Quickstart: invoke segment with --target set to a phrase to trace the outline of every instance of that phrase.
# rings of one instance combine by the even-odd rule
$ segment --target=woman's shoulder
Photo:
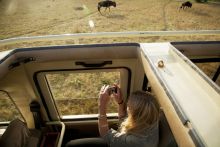
[[[159,137],[158,125],[156,124],[151,127],[145,130],[145,133],[141,135],[137,134],[130,134],[122,133],[112,129],[110,129],[108,133],[105,137],[104,139],[108,142],[110,146],[119,147],[125,147],[123,146],[130,147],[149,147],[153,147],[158,145]]]
[[[159,122],[156,122],[149,127],[145,129],[144,130],[144,137],[146,134],[146,136],[154,134],[159,134]]]
[[[159,127],[158,123],[153,124],[151,127],[149,127],[142,130],[144,131],[140,134],[128,135],[128,138],[131,138],[128,140],[132,140],[138,143],[140,143],[140,146],[144,146],[143,145],[146,147],[150,146],[151,147],[157,146],[159,141]]]
[[[150,134],[140,135],[134,135],[130,134],[126,136],[126,144],[139,147],[156,147],[158,145],[159,139],[159,134],[155,133],[154,134],[151,130]]]

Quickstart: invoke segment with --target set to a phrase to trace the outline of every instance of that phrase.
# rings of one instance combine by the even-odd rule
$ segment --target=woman
[[[110,86],[107,85],[102,87],[100,91],[99,100],[99,119],[98,124],[100,136],[107,142],[110,147],[155,147],[158,145],[159,137],[159,130],[158,126],[159,116],[159,108],[154,97],[149,93],[139,91],[132,93],[128,100],[127,107],[126,106],[123,100],[120,88],[116,85],[117,93],[113,93],[114,98],[118,105],[118,112],[119,120],[123,120],[127,114],[127,118],[120,124],[119,131],[114,130],[109,128],[106,115],[106,111],[110,97]],[[128,109],[126,113],[126,108]]]

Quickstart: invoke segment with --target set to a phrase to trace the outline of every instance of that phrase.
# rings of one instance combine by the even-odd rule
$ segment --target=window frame
[[[130,92],[131,78],[131,73],[132,75],[130,68],[126,67],[120,67],[122,66],[118,67],[111,67],[97,68],[93,68],[73,69],[63,69],[49,70],[45,70],[39,71],[34,74],[34,80],[37,90],[38,91],[41,98],[43,104],[46,110],[49,120],[56,118],[62,121],[66,121],[77,120],[81,121],[82,120],[97,120],[97,115],[99,114],[90,114],[76,115],[73,117],[68,117],[68,115],[61,115],[58,109],[54,98],[53,98],[51,90],[50,90],[48,81],[46,79],[46,74],[49,73],[57,73],[61,72],[73,73],[77,73],[81,72],[82,73],[86,71],[86,72],[93,71],[103,71],[103,72],[112,70],[113,71],[118,69],[122,69],[126,70],[127,74],[126,81],[128,83],[120,83],[123,87],[126,86],[124,89],[123,94],[126,99]],[[108,116],[110,118],[117,118],[117,115],[112,113],[109,113]]]

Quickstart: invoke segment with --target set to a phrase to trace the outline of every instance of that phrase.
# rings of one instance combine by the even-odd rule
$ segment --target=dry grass
[[[80,0],[82,1],[74,0],[37,0],[39,1],[31,0],[0,0],[0,39],[23,36],[35,36],[53,34],[78,33],[93,32],[143,31],[179,30],[213,30],[220,29],[220,4],[200,3],[193,2],[193,8],[179,11],[179,7],[182,2],[174,0],[134,0],[130,1],[124,0],[117,0],[117,8],[111,8],[111,11],[102,9],[102,16],[97,10],[97,4],[99,0]],[[25,42],[13,44],[5,46],[0,46],[0,50],[5,50],[22,47],[28,47],[48,45],[54,45],[73,44],[78,43],[83,44],[98,43],[133,42],[146,42],[181,41],[216,40],[220,40],[220,36],[206,35],[208,36],[187,36],[165,37],[161,37],[157,36],[153,37],[119,38],[108,38],[88,39],[72,40],[59,41]],[[94,21],[94,27],[90,29],[89,21]]]
[[[87,114],[97,114],[98,112],[98,100],[99,92],[101,88],[104,84],[108,85],[112,85],[120,80],[120,72],[94,72],[93,74],[91,70],[91,73],[67,73],[51,74],[47,74],[47,79],[49,83],[51,91],[56,102],[57,106],[58,109],[61,115]],[[114,102],[112,98],[107,111],[109,113],[117,112],[117,106]]]
[[[216,63],[198,63],[196,65],[211,79],[214,77],[215,73],[220,65],[220,63],[218,62],[214,62]],[[219,76],[215,83],[220,86],[220,76]]]
[[[17,110],[13,103],[10,99],[4,92],[0,91],[0,122],[8,121],[12,120],[16,118],[20,118],[22,120],[23,118],[22,117]]]
[[[1,0],[2,5],[1,6],[0,27],[0,39],[21,36],[32,36],[54,34],[74,33],[93,32],[106,32],[129,31],[177,30],[201,30],[220,29],[220,5],[216,4],[198,3],[193,2],[193,8],[183,11],[178,9],[182,1],[166,0],[133,0],[129,1],[125,0],[117,0],[117,8],[111,8],[111,11],[102,9],[102,16],[97,10],[97,2],[100,0],[80,0],[82,1],[74,0],[37,0],[39,1],[30,0],[25,3],[25,0],[11,1],[13,0]],[[91,19],[95,23],[95,28],[90,28],[88,23]],[[11,2],[12,7],[11,10],[6,2]]]

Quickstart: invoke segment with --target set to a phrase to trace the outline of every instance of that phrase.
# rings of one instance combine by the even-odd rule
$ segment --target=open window
[[[51,71],[43,72],[39,73],[38,78],[39,84],[40,82],[41,89],[44,89],[42,92],[44,95],[44,99],[47,104],[52,103],[55,108],[60,119],[89,118],[96,117],[98,113],[98,98],[100,89],[104,85],[108,85],[119,84],[122,89],[122,93],[126,98],[129,91],[128,86],[130,82],[130,71],[126,68],[111,68],[109,69],[93,69],[79,70],[57,71]],[[110,102],[110,106],[107,111],[108,115],[112,116],[116,115],[117,111],[117,106],[112,98]],[[51,114],[53,108],[49,108]],[[46,91],[44,87],[47,87]]]
[[[196,63],[197,66],[211,79],[219,86],[220,86],[220,78],[219,74],[220,70],[219,72],[220,68],[220,63],[218,62],[206,62],[204,63]]]
[[[15,104],[12,100],[10,96],[7,92],[0,90],[0,122],[9,122],[17,118],[22,119],[20,120],[24,120],[22,115],[21,114],[19,110]]]

